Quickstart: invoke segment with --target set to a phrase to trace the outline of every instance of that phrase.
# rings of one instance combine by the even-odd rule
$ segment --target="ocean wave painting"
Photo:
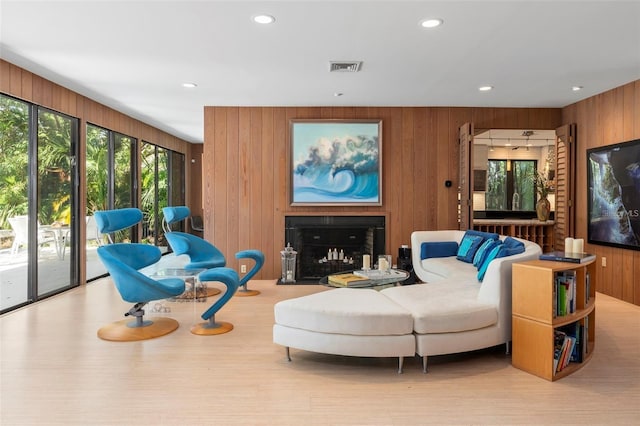
[[[299,121],[293,120],[291,128],[292,146],[292,204],[326,204],[354,204],[381,205],[380,177],[381,171],[381,147],[380,140],[381,122],[369,120],[349,122],[324,120],[312,121]]]

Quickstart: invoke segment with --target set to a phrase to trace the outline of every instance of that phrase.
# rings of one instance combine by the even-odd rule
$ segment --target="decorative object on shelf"
[[[382,205],[381,176],[382,172],[381,161],[381,152],[382,121],[374,119],[354,120],[295,120],[291,120],[291,161],[290,165],[291,181],[291,205],[359,205],[378,206]]]
[[[532,177],[534,186],[539,198],[536,204],[536,212],[538,220],[543,221],[547,221],[551,210],[551,206],[547,196],[553,189],[551,182],[548,178],[539,172],[535,172]]]
[[[282,273],[281,282],[284,283],[295,283],[296,281],[295,276],[296,278],[295,268],[296,270],[296,257],[297,253],[290,245],[288,242],[287,245],[281,252]]]
[[[539,221],[548,221],[551,209],[551,208],[549,200],[545,197],[538,200],[536,204],[536,211],[537,217]]]

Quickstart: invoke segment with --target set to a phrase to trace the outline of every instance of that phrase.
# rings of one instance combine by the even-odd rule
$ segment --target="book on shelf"
[[[554,287],[554,317],[564,316],[575,312],[577,307],[576,298],[577,291],[576,288],[576,275],[575,271],[564,271],[556,273]]]
[[[560,330],[555,330],[554,346],[554,374],[563,370],[569,363],[576,344],[576,338]]]
[[[586,263],[596,259],[596,254],[582,253],[575,253],[560,251],[553,251],[551,252],[544,253],[539,256],[540,261],[541,260],[558,261],[562,262],[577,263]]]
[[[559,331],[561,331],[574,340],[572,349],[569,355],[569,362],[582,362],[586,354],[584,344],[584,324],[582,320],[579,321],[575,322],[559,328]]]
[[[333,285],[340,286],[349,287],[353,287],[366,286],[371,284],[372,280],[361,276],[356,275],[352,273],[347,273],[343,274],[331,275],[328,278],[328,282]]]

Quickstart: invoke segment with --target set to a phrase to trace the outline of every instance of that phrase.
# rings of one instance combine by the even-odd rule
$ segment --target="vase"
[[[550,204],[549,200],[545,197],[539,199],[536,205],[536,209],[537,217],[539,221],[547,221],[549,217],[551,207]]]

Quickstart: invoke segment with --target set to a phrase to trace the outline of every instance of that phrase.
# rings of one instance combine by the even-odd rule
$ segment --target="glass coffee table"
[[[210,288],[204,283],[200,282],[198,275],[207,269],[188,269],[177,267],[161,267],[148,272],[148,276],[153,279],[172,278],[180,278],[184,280],[186,285],[185,292],[171,299],[180,300],[192,300],[200,302],[205,302],[208,297],[218,294],[222,291],[216,288]]]
[[[384,271],[373,269],[371,270],[359,270],[342,272],[338,274],[331,274],[320,279],[320,284],[331,287],[338,288],[371,288],[377,290],[399,285],[410,276],[409,272],[398,269],[391,269]]]

